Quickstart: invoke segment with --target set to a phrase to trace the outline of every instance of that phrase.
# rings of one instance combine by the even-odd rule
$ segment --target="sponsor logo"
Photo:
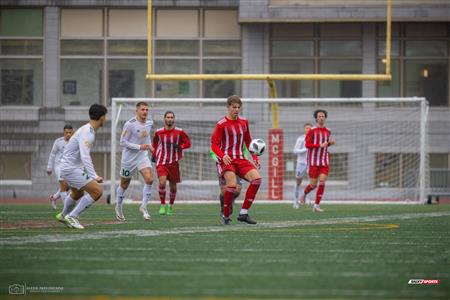
[[[431,285],[440,284],[440,280],[434,279],[410,279],[408,282],[408,284],[413,285],[420,285],[424,284]]]

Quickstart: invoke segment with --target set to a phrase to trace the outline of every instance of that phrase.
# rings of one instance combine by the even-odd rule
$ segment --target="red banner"
[[[283,129],[269,129],[269,134],[268,138],[269,144],[269,162],[268,175],[269,185],[268,196],[269,200],[283,200],[283,139],[284,141]]]

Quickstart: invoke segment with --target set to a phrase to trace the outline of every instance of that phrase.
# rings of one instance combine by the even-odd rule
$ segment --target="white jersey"
[[[297,164],[307,164],[307,150],[305,140],[306,135],[302,135],[300,136],[299,136],[294,147],[293,152],[295,154],[297,154]]]
[[[147,120],[143,123],[139,122],[134,116],[124,124],[120,141],[120,146],[123,146],[121,162],[122,166],[126,166],[130,167],[136,164],[144,158],[148,154],[147,150],[140,150],[140,145],[145,144],[151,144],[150,134],[153,123],[153,120]]]
[[[68,142],[65,141],[64,137],[60,137],[55,140],[48,160],[47,170],[50,171],[54,170],[54,169],[59,167],[61,160],[63,155],[64,149]]]
[[[88,123],[78,129],[70,139],[65,147],[63,157],[61,161],[61,172],[77,169],[84,169],[88,176],[93,179],[97,178],[98,176],[94,168],[90,154],[90,151],[94,143],[96,133],[93,127]]]

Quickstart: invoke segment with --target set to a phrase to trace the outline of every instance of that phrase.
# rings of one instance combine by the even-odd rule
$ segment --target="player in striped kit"
[[[145,182],[143,189],[142,203],[139,209],[143,216],[144,220],[150,220],[150,215],[148,212],[147,206],[150,199],[152,190],[153,176],[151,168],[151,163],[148,151],[153,151],[151,144],[150,132],[154,121],[147,119],[149,110],[147,102],[138,102],[136,105],[136,115],[124,124],[120,141],[120,145],[123,147],[121,161],[120,177],[121,177],[120,183],[116,191],[117,196],[115,210],[117,220],[122,221],[126,220],[123,213],[123,206],[124,194],[130,183],[132,177],[138,170]]]
[[[299,136],[293,149],[293,153],[297,155],[297,161],[295,173],[296,179],[296,184],[294,190],[294,196],[293,207],[297,209],[299,208],[299,196],[300,188],[302,180],[306,173],[308,168],[307,165],[307,149],[305,143],[305,139],[306,135],[312,126],[313,125],[309,123],[304,123],[304,130],[305,134]],[[304,198],[303,201],[301,204],[304,204]]]
[[[219,170],[224,177],[226,182],[226,189],[224,193],[224,204],[223,221],[224,225],[230,225],[230,207],[233,200],[236,188],[236,175],[249,181],[249,186],[246,193],[244,201],[237,220],[243,222],[250,224],[257,224],[254,220],[250,218],[248,211],[253,202],[261,184],[261,177],[259,172],[255,166],[248,160],[244,156],[243,144],[245,143],[247,150],[252,139],[251,138],[248,119],[238,117],[242,104],[241,100],[238,96],[234,95],[227,98],[227,114],[217,123],[211,138],[211,148],[219,160]],[[252,155],[253,160],[258,168],[260,167],[259,160],[256,155]]]
[[[56,202],[60,197],[63,202],[66,196],[69,188],[68,184],[65,180],[61,178],[60,173],[60,164],[64,150],[65,146],[68,142],[73,133],[73,129],[71,125],[65,125],[63,129],[63,137],[60,137],[55,140],[48,160],[47,171],[48,176],[51,176],[54,170],[55,176],[59,183],[59,187],[55,194],[50,195],[50,199],[52,208],[56,210]]]
[[[173,215],[173,207],[177,191],[177,183],[181,182],[179,162],[182,158],[183,150],[190,148],[190,139],[183,129],[175,126],[175,114],[171,110],[164,113],[164,126],[156,131],[153,140],[152,144],[154,151],[154,158],[156,162],[156,167],[159,184],[159,193],[161,205],[159,212],[160,215]],[[166,182],[169,181],[170,194],[169,195],[170,201],[168,206],[165,201],[166,195]]]
[[[305,139],[306,147],[308,150],[308,164],[310,181],[300,198],[300,202],[304,202],[306,195],[318,186],[315,203],[313,208],[313,212],[323,212],[319,205],[323,195],[324,194],[325,184],[329,171],[329,160],[330,162],[328,147],[335,144],[335,140],[330,138],[331,134],[330,130],[324,126],[328,115],[326,110],[319,109],[315,111],[313,115],[316,121],[316,126],[311,128],[308,132]]]

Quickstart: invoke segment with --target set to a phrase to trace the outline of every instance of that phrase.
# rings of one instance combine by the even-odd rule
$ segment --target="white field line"
[[[146,237],[172,235],[178,235],[204,233],[225,232],[240,232],[257,231],[262,228],[266,229],[289,228],[303,226],[340,224],[360,222],[371,222],[412,219],[434,217],[450,216],[450,211],[444,211],[443,212],[415,213],[357,217],[334,218],[319,220],[314,220],[292,221],[272,223],[260,223],[254,226],[216,226],[194,227],[180,227],[167,230],[117,230],[93,232],[74,234],[64,234],[42,235],[19,237],[8,237],[0,238],[0,246],[7,245],[14,245],[68,242],[86,240],[94,240],[129,237]]]

